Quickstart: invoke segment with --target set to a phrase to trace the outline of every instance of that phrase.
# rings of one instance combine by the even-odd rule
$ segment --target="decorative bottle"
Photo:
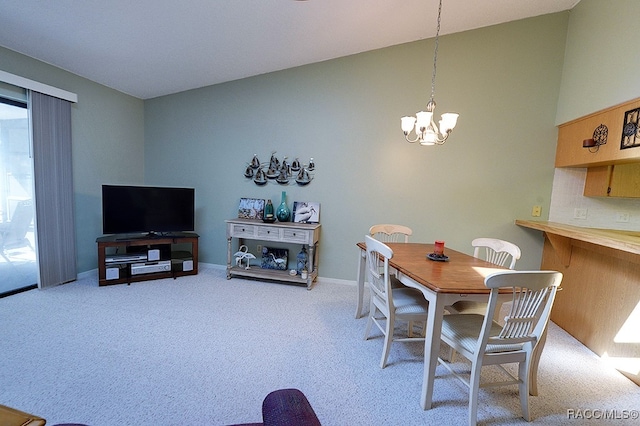
[[[300,252],[298,253],[297,258],[297,271],[298,275],[302,275],[302,271],[307,269],[306,268],[306,267],[308,259],[308,255],[306,249],[307,248],[303,246]]]
[[[282,191],[282,196],[281,203],[278,207],[276,212],[276,216],[279,222],[286,222],[290,220],[291,212],[286,203],[286,191]]]
[[[271,200],[269,199],[268,199],[264,209],[264,213],[263,220],[265,222],[275,222],[274,207]]]

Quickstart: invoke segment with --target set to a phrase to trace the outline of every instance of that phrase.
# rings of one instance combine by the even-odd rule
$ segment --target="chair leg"
[[[385,332],[385,336],[382,356],[380,366],[381,368],[385,368],[387,361],[391,345],[393,341],[394,323],[394,318],[392,314],[387,317],[386,321]]]
[[[477,409],[479,396],[480,380],[482,364],[478,359],[472,362],[470,378],[469,385],[469,412],[468,414],[469,426],[476,426],[477,420]]]
[[[356,320],[362,316],[362,311],[364,303],[364,282],[358,282],[357,287],[357,303],[355,316]]]
[[[540,339],[533,350],[532,355],[530,376],[529,379],[529,394],[533,396],[538,396],[537,377],[537,373],[541,355],[546,341],[547,333],[547,328],[546,326],[540,337]]]
[[[529,410],[529,391],[530,387],[529,380],[530,375],[532,372],[530,368],[530,360],[528,356],[526,361],[520,362],[518,368],[518,377],[520,381],[519,386],[519,393],[521,406],[523,417],[527,422],[531,421]]]
[[[454,359],[456,352],[453,348],[450,347],[449,351],[449,355],[448,359],[450,363],[454,362]]]
[[[369,314],[366,327],[365,332],[364,340],[367,340],[369,336],[370,331],[373,324],[375,313],[376,315],[376,308],[373,302],[374,301],[371,301]]]

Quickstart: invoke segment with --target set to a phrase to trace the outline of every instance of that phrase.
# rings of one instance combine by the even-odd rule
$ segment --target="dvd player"
[[[157,261],[159,262],[141,263],[136,263],[131,265],[131,275],[137,275],[150,273],[165,272],[171,272],[171,261]]]
[[[110,255],[105,257],[105,263],[129,262],[140,261],[147,261],[147,255],[145,254],[133,255],[135,254],[123,254],[121,255]]]

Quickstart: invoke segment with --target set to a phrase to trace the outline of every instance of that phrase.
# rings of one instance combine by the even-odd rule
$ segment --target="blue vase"
[[[282,198],[281,203],[278,207],[276,212],[276,216],[279,222],[288,222],[291,216],[291,212],[286,203],[286,192],[282,190]]]

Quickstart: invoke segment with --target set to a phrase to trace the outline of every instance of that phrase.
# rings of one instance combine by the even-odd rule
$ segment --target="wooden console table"
[[[258,220],[242,219],[226,220],[227,233],[227,278],[229,279],[233,276],[239,276],[264,279],[296,284],[306,284],[309,291],[318,274],[317,248],[320,230],[320,224],[310,224],[286,222],[266,223]],[[291,276],[288,269],[283,271],[279,270],[263,269],[258,266],[253,266],[248,269],[238,266],[232,265],[232,238],[237,238],[239,246],[243,244],[243,239],[267,241],[289,244],[301,244],[307,247],[308,255],[308,275],[306,279],[302,279],[299,275]]]

